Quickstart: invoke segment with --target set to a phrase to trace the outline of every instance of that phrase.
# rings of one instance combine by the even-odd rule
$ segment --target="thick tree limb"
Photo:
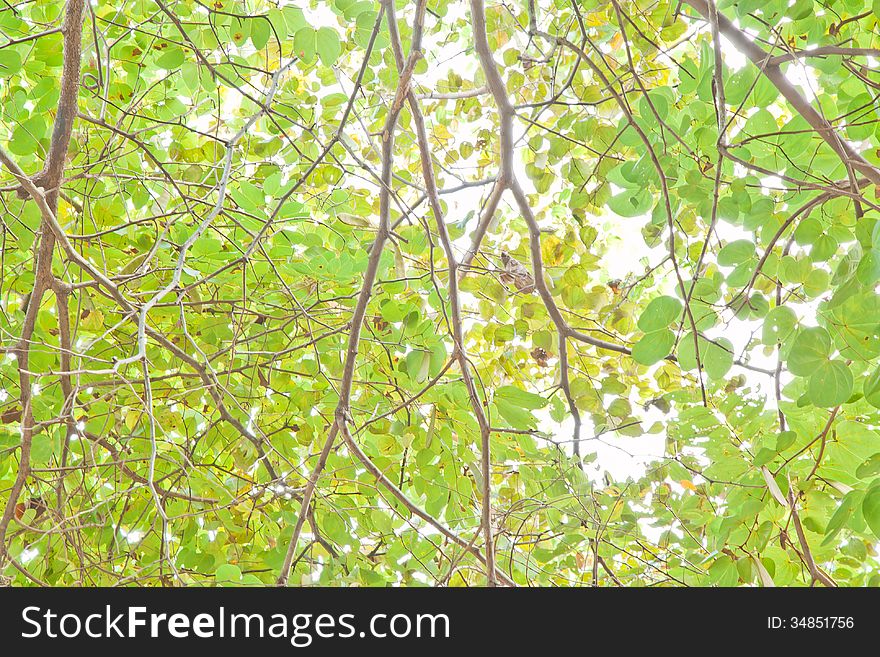
[[[0,519],[0,563],[7,555],[6,534],[20,496],[30,472],[31,449],[34,432],[34,419],[31,401],[32,387],[29,365],[30,348],[40,306],[45,292],[53,286],[52,261],[54,253],[55,235],[44,213],[36,260],[34,282],[30,295],[19,341],[15,348],[19,378],[22,424],[18,471]],[[27,198],[38,187],[44,187],[48,193],[43,203],[53,216],[57,206],[60,182],[62,177],[77,109],[81,51],[81,40],[84,0],[68,0],[62,26],[63,38],[63,67],[59,102],[48,155],[42,171],[31,179],[20,180],[22,187],[18,193],[23,198]],[[23,173],[7,158],[3,163],[11,170]]]
[[[50,206],[54,208],[59,194],[59,187],[66,162],[73,126],[77,115],[78,97],[78,90],[80,82],[82,29],[84,0],[68,0],[61,29],[63,36],[63,66],[60,84],[60,95],[49,150],[42,171],[33,177],[34,183],[46,190]],[[18,195],[22,198],[26,198],[27,194],[21,189]]]
[[[447,230],[434,173],[434,166],[423,116],[415,94],[409,92],[408,100],[416,132],[422,171],[427,195],[437,229],[448,262],[448,288],[451,311],[451,325],[454,343],[454,357],[458,362],[468,394],[470,404],[478,423],[481,439],[482,511],[482,524],[485,546],[485,559],[488,586],[495,586],[497,577],[492,519],[491,486],[492,477],[490,444],[492,431],[472,374],[466,349],[458,284],[458,268],[452,243]],[[393,3],[389,3],[389,23],[392,45],[399,70],[404,68],[402,45],[395,21]]]

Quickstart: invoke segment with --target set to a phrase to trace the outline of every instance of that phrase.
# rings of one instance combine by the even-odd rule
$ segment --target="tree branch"
[[[717,15],[718,29],[741,53],[748,57],[787,100],[791,105],[838,155],[846,165],[850,165],[876,185],[880,185],[880,169],[871,164],[855,151],[851,145],[838,135],[834,128],[804,97],[788,79],[780,68],[778,62],[774,63],[774,57],[765,51],[719,11]],[[706,0],[683,0],[706,20],[710,20],[710,9]]]

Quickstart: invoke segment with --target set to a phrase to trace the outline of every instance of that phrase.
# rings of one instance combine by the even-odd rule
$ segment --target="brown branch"
[[[796,508],[796,500],[793,489],[790,486],[788,496],[792,519],[801,548],[803,552],[803,557],[814,581],[820,581],[824,586],[832,588],[837,587],[837,583],[816,565],[800,521],[799,515]]]
[[[147,486],[151,485],[148,479],[138,474],[129,468],[119,450],[115,447],[107,440],[90,432],[83,432],[84,436],[102,447],[109,452],[114,461],[118,463],[121,471],[134,482]],[[218,500],[211,498],[189,495],[164,488],[155,484],[154,487],[157,493],[162,497],[204,504],[216,504]]]
[[[775,66],[798,59],[812,57],[838,56],[847,57],[861,56],[880,57],[880,49],[874,48],[852,48],[836,46],[823,46],[812,49],[796,51],[777,56],[771,57],[768,64]]]
[[[64,420],[65,428],[61,458],[61,469],[56,487],[56,502],[58,515],[63,515],[64,499],[64,469],[67,463],[70,441],[75,431],[74,413],[75,397],[70,375],[71,365],[71,335],[69,311],[69,301],[70,287],[57,282],[54,285],[58,318],[60,355],[60,366],[59,381],[63,397],[62,416]]]
[[[451,322],[454,344],[454,358],[458,361],[472,410],[477,420],[481,436],[482,524],[485,546],[485,558],[488,586],[496,586],[496,569],[492,517],[491,492],[491,427],[472,376],[466,349],[458,285],[458,268],[452,243],[447,230],[434,173],[434,167],[424,120],[415,95],[410,91],[408,99],[416,132],[426,192],[448,265],[448,290],[451,309]],[[391,40],[398,68],[404,68],[403,51],[395,20],[393,3],[389,2],[388,6]],[[424,10],[423,2],[419,7]],[[417,24],[422,22],[418,17]]]
[[[440,522],[415,505],[371,460],[360,448],[351,436],[346,426],[342,425],[341,432],[346,445],[370,473],[404,505],[410,513],[420,518],[432,526],[449,539],[475,556],[480,562],[486,564],[486,560],[482,553],[471,543],[457,535]],[[516,586],[503,572],[497,571],[498,578],[508,586]]]
[[[18,500],[30,472],[30,458],[34,427],[34,419],[31,401],[32,393],[31,375],[29,369],[30,348],[43,295],[53,284],[52,262],[54,253],[55,235],[45,211],[54,216],[59,194],[59,187],[65,164],[77,108],[81,52],[81,40],[84,0],[68,0],[61,29],[63,36],[63,66],[58,107],[48,154],[42,171],[31,179],[27,178],[14,162],[3,153],[3,164],[18,178],[22,186],[17,193],[24,198],[36,194],[42,198],[43,219],[41,223],[41,237],[37,251],[34,280],[19,340],[15,348],[19,380],[22,421],[18,471],[0,520],[0,563],[7,555],[6,535]],[[47,188],[47,196],[43,198],[37,187]]]
[[[717,18],[719,32],[728,39],[735,48],[751,60],[754,64],[788,101],[794,110],[798,112],[820,136],[838,155],[846,165],[850,165],[876,185],[880,185],[880,169],[871,164],[848,143],[837,134],[834,128],[804,97],[788,79],[777,63],[773,63],[774,57],[763,49],[744,32],[738,28],[727,18],[719,12]],[[707,0],[685,0],[683,1],[697,11],[703,18],[709,20],[710,10]]]
[[[77,115],[78,91],[80,81],[82,38],[82,29],[84,0],[68,0],[61,29],[63,36],[63,66],[60,84],[60,95],[48,153],[42,171],[33,177],[35,184],[46,189],[50,207],[54,208],[57,202],[59,187],[66,162],[73,126]],[[27,194],[21,189],[18,194],[22,198],[26,198]]]
[[[377,234],[371,248],[363,283],[351,318],[349,336],[334,423],[323,446],[318,463],[309,478],[303,497],[301,512],[288,545],[286,555],[277,582],[277,586],[287,586],[290,570],[300,533],[315,489],[338,432],[345,429],[344,423],[350,411],[350,398],[363,321],[376,278],[382,253],[390,231],[390,212],[394,135],[404,96],[409,92],[409,84],[416,64],[421,57],[418,42],[414,41],[411,53],[404,69],[400,76],[394,102],[389,110],[383,130],[379,222]],[[368,52],[364,62],[370,58]]]
[[[8,168],[39,207],[43,216],[43,226],[51,233],[69,260],[87,273],[101,287],[105,289],[129,318],[134,318],[138,311],[125,297],[116,285],[79,253],[73,246],[60,225],[41,188],[36,187],[4,150],[0,149],[0,162]],[[232,415],[225,404],[219,383],[206,366],[179,347],[161,332],[147,326],[145,330],[147,335],[196,371],[216,404],[222,418],[236,429],[239,434],[253,444],[271,477],[277,480],[277,475],[268,460],[260,439],[252,435],[242,423]],[[32,307],[34,297],[32,294],[28,309]],[[41,242],[41,258],[43,246],[47,241]],[[26,316],[25,327],[29,323]],[[43,284],[48,287],[50,281]],[[38,275],[37,282],[41,281]]]
[[[10,39],[0,46],[0,50],[13,46],[39,39],[62,31],[62,27],[54,27],[56,28],[51,28],[42,32],[14,39]]]

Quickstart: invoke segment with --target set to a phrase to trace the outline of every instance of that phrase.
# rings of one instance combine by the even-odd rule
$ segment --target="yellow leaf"
[[[104,323],[104,314],[99,310],[92,310],[86,309],[81,315],[81,326],[85,329],[95,331],[103,329]]]
[[[125,425],[130,431],[134,429],[138,422],[141,412],[133,409],[126,412],[125,419]]]

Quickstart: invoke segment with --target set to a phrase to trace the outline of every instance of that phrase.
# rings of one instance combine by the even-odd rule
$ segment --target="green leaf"
[[[509,423],[512,428],[524,430],[535,428],[537,422],[532,411],[544,407],[549,401],[538,395],[520,389],[513,386],[502,386],[496,390],[494,401],[500,415]]]
[[[12,137],[8,144],[10,151],[16,155],[27,156],[39,151],[40,147],[39,140],[42,136],[45,129],[45,126],[41,119],[35,118],[16,126],[12,132]]]
[[[823,232],[823,228],[821,222],[812,216],[800,221],[794,233],[794,239],[801,245],[812,245],[819,237]]]
[[[645,365],[651,365],[663,359],[670,354],[675,341],[675,334],[666,328],[646,334],[633,345],[632,352],[633,358],[639,363]]]
[[[512,405],[525,409],[534,410],[545,407],[549,400],[536,394],[528,392],[514,386],[501,386],[496,390],[495,395],[496,401],[501,400]]]
[[[266,14],[268,22],[270,23],[273,31],[279,38],[284,39],[295,32],[296,30],[289,31],[288,26],[283,13],[280,9],[272,8]]]
[[[709,583],[720,587],[730,587],[737,584],[739,577],[735,562],[726,556],[721,556],[713,562],[709,569],[708,576]]]
[[[853,377],[851,371],[844,361],[835,358],[835,360],[822,362],[815,370],[809,379],[808,394],[812,403],[818,407],[827,408],[837,406],[846,402],[852,394],[853,386]]]
[[[172,71],[176,70],[182,65],[185,60],[185,54],[183,49],[177,46],[171,46],[157,59],[156,64],[160,67]]]
[[[9,77],[16,72],[21,70],[22,62],[21,58],[15,49],[11,47],[0,49],[0,76]]]
[[[334,64],[342,52],[342,49],[338,35],[335,30],[327,27],[321,27],[316,34],[316,48],[321,61],[324,66],[330,66]]]
[[[406,356],[405,363],[405,370],[416,383],[421,383],[428,379],[431,360],[431,352],[419,349],[414,349]]]
[[[733,353],[733,345],[731,341],[726,338],[719,338],[708,343],[705,353],[704,366],[708,375],[714,379],[720,379],[726,375],[733,365],[734,358]]]
[[[865,286],[872,286],[880,280],[880,250],[876,249],[870,249],[863,256],[858,266],[856,276],[860,283]]]
[[[827,362],[831,347],[831,337],[827,330],[821,327],[810,327],[801,330],[795,339],[787,360],[788,369],[793,374],[800,376],[809,376],[821,365]]]
[[[309,64],[315,60],[316,50],[316,31],[310,27],[302,27],[294,34],[293,44],[294,52],[304,63]]]
[[[646,191],[630,190],[626,190],[609,199],[607,205],[614,213],[622,217],[636,217],[646,214],[650,209],[653,202],[653,197]]]
[[[194,93],[198,91],[200,87],[199,66],[193,62],[184,62],[181,66],[181,77],[187,89],[190,93]]]
[[[849,519],[857,503],[857,497],[861,494],[857,491],[853,491],[844,497],[840,504],[828,522],[824,532],[825,536],[822,545],[828,544],[836,535]]]
[[[810,15],[814,11],[813,0],[796,0],[793,6],[788,9],[787,14],[794,21],[800,20]]]
[[[680,316],[683,309],[682,303],[674,297],[668,296],[660,296],[651,300],[641,314],[638,321],[639,328],[646,333],[648,333],[665,328],[677,320]]]
[[[54,444],[53,438],[45,433],[41,433],[33,437],[32,441],[31,458],[34,464],[40,466],[44,466],[49,465],[52,459]]]
[[[880,295],[872,291],[852,296],[839,306],[835,307],[833,313],[834,318],[835,337],[843,357],[862,360],[871,360],[880,355]]]
[[[786,306],[779,306],[769,311],[765,318],[762,331],[762,342],[768,345],[782,343],[792,334],[797,323],[797,317],[793,310]]]
[[[718,338],[710,341],[700,336],[699,341],[699,358],[705,372],[713,379],[721,379],[731,369],[734,360],[733,353],[733,344],[726,338]],[[680,339],[677,354],[682,369],[686,371],[697,369],[698,364],[693,332],[689,332]]]
[[[301,29],[305,27],[309,24],[304,14],[303,10],[296,6],[288,5],[283,8],[282,12],[283,16],[283,20],[286,25],[286,35],[295,34]],[[273,19],[273,24],[276,24]]]
[[[856,476],[861,479],[869,479],[880,473],[880,452],[873,455],[864,463],[859,466],[856,471]]]
[[[719,266],[732,266],[749,260],[755,254],[755,243],[750,240],[737,240],[726,245],[720,250],[717,257]]]
[[[272,34],[272,26],[268,20],[260,18],[255,18],[252,23],[250,35],[251,41],[255,49],[262,50],[268,43]]]
[[[863,392],[865,400],[873,406],[880,409],[880,366],[878,366],[865,380],[863,384]]]
[[[797,439],[797,432],[788,430],[780,433],[777,437],[776,446],[775,448],[777,453],[781,453],[793,445]]]
[[[227,563],[218,567],[215,572],[215,579],[218,583],[223,582],[239,582],[242,575],[240,568],[236,565]]]
[[[757,467],[765,465],[774,459],[776,455],[776,451],[768,448],[761,448],[755,455],[753,463]]]
[[[880,486],[874,485],[867,493],[862,503],[862,509],[863,515],[868,526],[877,538],[880,539]]]
[[[514,429],[523,430],[527,430],[534,429],[537,425],[536,419],[533,414],[529,411],[504,400],[497,400],[495,404],[501,417]]]

